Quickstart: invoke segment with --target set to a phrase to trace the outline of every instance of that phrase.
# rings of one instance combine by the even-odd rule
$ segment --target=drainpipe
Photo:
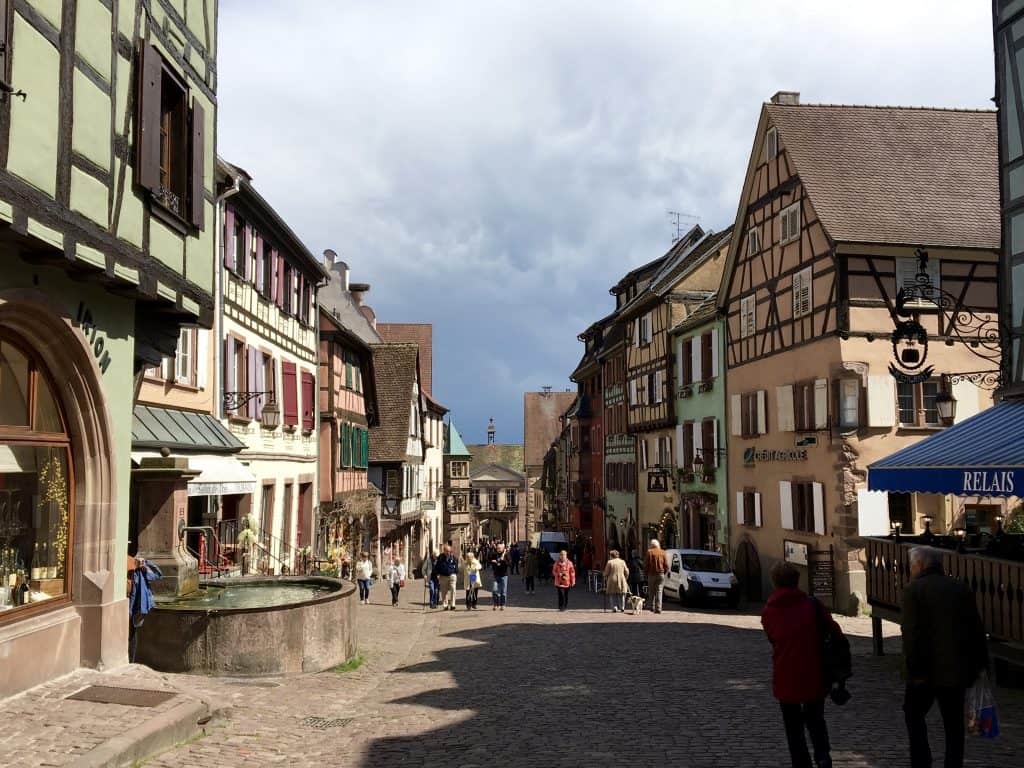
[[[223,365],[217,365],[217,361],[222,359],[224,345],[223,334],[223,247],[223,229],[222,202],[240,192],[241,176],[234,176],[232,185],[215,198],[215,230],[214,235],[215,253],[214,310],[214,369],[212,378],[215,383],[215,413],[218,419],[225,419],[223,407]]]

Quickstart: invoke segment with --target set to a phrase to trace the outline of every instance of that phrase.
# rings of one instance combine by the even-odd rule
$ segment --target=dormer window
[[[776,128],[772,127],[766,132],[766,155],[767,159],[773,159],[777,157],[778,153],[778,134]]]
[[[781,235],[780,240],[782,244],[790,242],[799,238],[801,225],[800,218],[800,202],[783,209],[780,216],[781,224]]]

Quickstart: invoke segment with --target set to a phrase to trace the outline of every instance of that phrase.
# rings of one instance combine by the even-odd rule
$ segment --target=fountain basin
[[[281,676],[322,671],[343,663],[354,656],[357,650],[355,625],[356,587],[350,582],[324,577],[293,576],[289,577],[250,577],[219,579],[205,583],[199,591],[183,598],[158,603],[139,630],[136,660],[160,671],[238,677]]]

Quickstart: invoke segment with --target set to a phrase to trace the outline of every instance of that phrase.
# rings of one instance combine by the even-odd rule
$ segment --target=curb
[[[210,717],[210,710],[206,703],[198,700],[191,699],[182,702],[145,722],[114,737],[69,763],[69,768],[114,768],[131,764],[169,748],[194,736],[204,729],[198,722]]]

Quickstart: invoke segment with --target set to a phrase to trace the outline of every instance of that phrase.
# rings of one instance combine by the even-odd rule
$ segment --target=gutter
[[[213,375],[216,393],[215,414],[218,419],[226,418],[223,408],[224,399],[223,394],[223,365],[216,364],[223,354],[223,269],[224,260],[222,250],[224,246],[223,239],[224,222],[222,218],[223,202],[241,191],[241,176],[231,175],[232,185],[216,196],[214,217],[215,225],[214,240],[215,250],[214,317],[213,331],[215,335],[214,343],[216,346],[214,351],[215,361]]]

